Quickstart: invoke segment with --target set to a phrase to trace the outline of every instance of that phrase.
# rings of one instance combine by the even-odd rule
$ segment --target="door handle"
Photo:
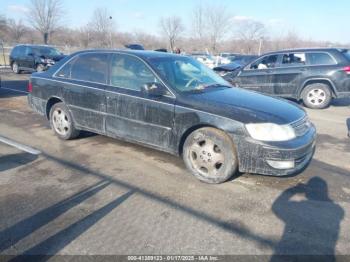
[[[302,68],[299,70],[303,72],[306,71],[308,70],[305,68]]]

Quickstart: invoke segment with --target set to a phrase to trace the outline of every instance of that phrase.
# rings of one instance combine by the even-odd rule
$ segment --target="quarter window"
[[[282,66],[285,67],[292,66],[296,66],[305,65],[306,60],[305,53],[291,53],[287,54],[284,54],[282,58]]]
[[[159,82],[151,70],[145,65],[145,63],[134,57],[127,55],[120,54],[116,54],[112,56],[111,69],[111,80],[110,78],[111,85],[119,87],[126,88],[138,91],[140,91],[142,86],[148,83]]]
[[[84,54],[79,56],[73,61],[65,66],[57,75],[57,76],[61,77],[65,77],[69,78],[69,70],[70,72],[70,78],[74,80],[79,80],[93,82],[97,83],[106,84],[108,68],[108,54],[98,53],[92,54]]]
[[[350,50],[344,50],[342,53],[345,55],[348,60],[350,60]]]
[[[312,65],[332,65],[336,64],[336,63],[332,57],[327,53],[318,53],[314,52],[316,53],[310,53],[308,54],[309,64]]]

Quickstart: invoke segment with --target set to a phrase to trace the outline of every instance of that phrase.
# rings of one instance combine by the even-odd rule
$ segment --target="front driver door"
[[[159,80],[148,66],[141,60],[135,56],[124,54],[114,54],[111,59],[110,82],[106,90],[107,111],[106,126],[107,134],[151,145],[155,147],[166,151],[170,151],[170,145],[173,137],[172,132],[173,128],[175,101],[175,97],[169,93],[168,95],[157,97],[146,96],[141,92],[141,88],[144,84],[154,82],[159,82]]]
[[[274,69],[278,62],[279,55],[275,54],[276,55],[271,55],[265,56],[261,58],[249,65],[244,68],[237,76],[235,80],[236,84],[240,87],[254,91],[258,91],[264,93],[270,94],[274,94]]]

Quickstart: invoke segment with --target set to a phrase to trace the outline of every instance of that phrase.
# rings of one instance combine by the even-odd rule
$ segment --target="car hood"
[[[221,65],[219,66],[214,68],[213,70],[216,71],[233,71],[238,69],[242,67],[242,65],[237,63],[229,63],[231,64]]]
[[[187,107],[191,107],[195,109],[214,114],[233,119],[245,124],[248,123],[273,123],[282,125],[291,123],[305,117],[306,113],[302,108],[295,104],[286,100],[275,98],[254,92],[245,90],[238,88],[225,88],[227,89],[209,90],[203,91],[203,93],[189,94],[183,100]]]

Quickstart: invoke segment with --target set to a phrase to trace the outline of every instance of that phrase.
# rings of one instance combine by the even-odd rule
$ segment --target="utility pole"
[[[113,44],[112,39],[112,22],[110,24],[110,48],[112,49]],[[109,19],[112,21],[112,16],[109,16]]]
[[[262,36],[259,40],[259,49],[258,54],[260,57],[261,53],[263,40]]]

